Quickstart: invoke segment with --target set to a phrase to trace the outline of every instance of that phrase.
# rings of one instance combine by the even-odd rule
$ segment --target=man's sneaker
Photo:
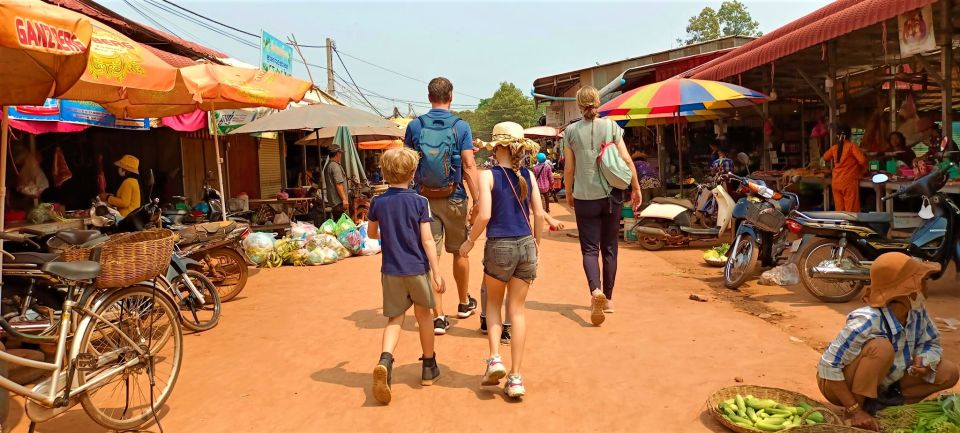
[[[445,316],[441,316],[434,319],[434,329],[435,335],[445,335],[447,330],[451,327],[449,320]]]
[[[485,316],[481,314],[480,317],[480,331],[483,335],[487,335],[488,331],[486,320],[486,316]]]
[[[511,332],[510,334],[511,325],[507,324],[504,324],[502,328],[501,337],[500,342],[505,345],[509,345],[511,341]]]
[[[500,356],[496,355],[487,360],[487,367],[482,380],[482,385],[487,386],[492,386],[499,385],[500,380],[506,376],[507,372],[503,364]]]
[[[603,310],[607,301],[605,296],[600,290],[595,290],[591,300],[591,321],[594,326],[600,326],[605,320],[605,314]]]
[[[373,394],[376,400],[383,404],[390,404],[392,397],[391,391],[392,381],[392,369],[394,360],[391,354],[385,352],[381,356],[380,360],[373,372]]]
[[[521,375],[510,375],[506,382],[504,386],[504,391],[509,397],[514,398],[519,398],[525,396],[525,389],[523,385]]]
[[[422,373],[421,386],[431,386],[440,375],[440,370],[436,361],[436,354],[431,358],[427,358],[424,356],[418,359],[422,361]]]
[[[477,303],[476,299],[468,295],[468,299],[466,304],[458,304],[458,318],[463,319],[469,318],[476,311],[477,307]]]

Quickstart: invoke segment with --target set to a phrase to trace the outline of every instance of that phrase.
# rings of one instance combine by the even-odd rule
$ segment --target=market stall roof
[[[882,22],[905,12],[938,2],[936,0],[837,0],[805,16],[779,28],[720,57],[681,74],[680,77],[688,77],[712,80],[720,80],[736,75],[854,31]]]
[[[161,59],[172,66],[179,68],[189,66],[196,65],[197,62],[187,57],[168,52],[146,44],[141,43],[141,45]]]
[[[352,135],[359,137],[363,137],[362,139],[358,138],[357,141],[366,141],[387,139],[385,140],[402,139],[405,135],[405,129],[397,126],[355,126],[349,128]],[[297,141],[296,144],[315,144],[319,140],[322,144],[325,139],[332,139],[336,133],[336,128],[321,128],[316,133],[312,133]]]

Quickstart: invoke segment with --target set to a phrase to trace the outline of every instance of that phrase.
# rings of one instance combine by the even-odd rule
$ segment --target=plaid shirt
[[[938,330],[924,308],[912,309],[908,315],[906,326],[902,326],[891,310],[885,307],[877,308],[867,306],[857,309],[849,314],[844,328],[823,354],[818,366],[818,374],[821,378],[834,381],[845,381],[843,368],[850,364],[859,354],[864,344],[872,338],[885,338],[891,342],[895,351],[894,363],[882,383],[884,388],[902,379],[915,356],[921,357],[923,364],[932,370],[923,380],[933,384],[936,374],[935,370],[940,361],[942,351]]]
[[[714,161],[711,166],[717,173],[728,173],[733,171],[734,165],[732,159],[728,158],[721,157]]]

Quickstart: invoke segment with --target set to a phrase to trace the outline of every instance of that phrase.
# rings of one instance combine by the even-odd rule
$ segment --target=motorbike
[[[170,226],[182,237],[178,244],[181,255],[192,260],[189,269],[203,273],[216,287],[222,303],[235,299],[244,288],[248,278],[248,266],[253,265],[243,249],[241,242],[250,232],[249,225],[235,222],[209,222],[186,227],[180,226]]]
[[[653,198],[650,204],[642,210],[636,223],[631,229],[643,248],[650,251],[660,250],[665,246],[685,246],[694,241],[717,241],[724,235],[730,224],[734,202],[722,184],[722,175],[697,185],[696,202],[684,199],[661,197]],[[698,221],[702,227],[694,226]]]
[[[804,235],[805,239],[800,248],[798,265],[802,283],[809,292],[823,302],[833,303],[846,302],[854,298],[869,281],[872,262],[886,252],[900,252],[927,261],[939,263],[942,269],[932,277],[939,280],[951,260],[960,266],[960,207],[947,195],[941,192],[948,179],[947,172],[956,165],[952,163],[942,167],[882,198],[885,202],[891,199],[920,198],[930,205],[919,212],[923,222],[908,239],[893,239],[888,237],[893,217],[886,212],[862,213],[834,212],[796,212],[788,222],[789,229],[795,233]],[[886,175],[878,174],[873,179],[875,183],[885,183],[888,179]]]
[[[226,210],[222,194],[210,185],[209,181],[205,180],[203,184],[203,191],[201,201],[204,205],[206,212],[195,210],[192,213],[194,222],[213,221],[220,221],[224,219],[223,215]],[[254,211],[229,212],[227,209],[227,220],[239,222],[249,223],[249,218],[253,215]]]
[[[767,187],[763,181],[729,174],[729,178],[740,183],[740,191],[747,194],[736,203],[733,209],[733,217],[735,221],[734,241],[728,253],[728,259],[724,267],[724,285],[729,289],[737,289],[753,274],[758,263],[764,267],[775,266],[782,257],[788,243],[788,231],[785,226],[786,216],[799,207],[799,197],[794,193],[784,191],[779,192]],[[796,182],[798,178],[794,177],[791,182]]]

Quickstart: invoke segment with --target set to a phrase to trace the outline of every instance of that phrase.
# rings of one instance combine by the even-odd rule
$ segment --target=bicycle
[[[177,380],[182,363],[183,334],[178,310],[169,293],[158,285],[145,282],[118,289],[97,289],[93,280],[101,274],[100,264],[92,261],[50,262],[41,267],[42,272],[60,281],[67,290],[56,335],[34,335],[21,333],[0,316],[0,326],[6,333],[31,343],[56,343],[56,349],[53,363],[30,360],[0,351],[0,361],[50,371],[50,377],[31,388],[17,384],[5,377],[0,377],[0,387],[27,398],[25,411],[31,422],[31,433],[36,423],[49,420],[79,403],[94,421],[104,427],[117,430],[133,429],[156,417],[157,409],[167,401]],[[159,385],[159,395],[154,394]]]

